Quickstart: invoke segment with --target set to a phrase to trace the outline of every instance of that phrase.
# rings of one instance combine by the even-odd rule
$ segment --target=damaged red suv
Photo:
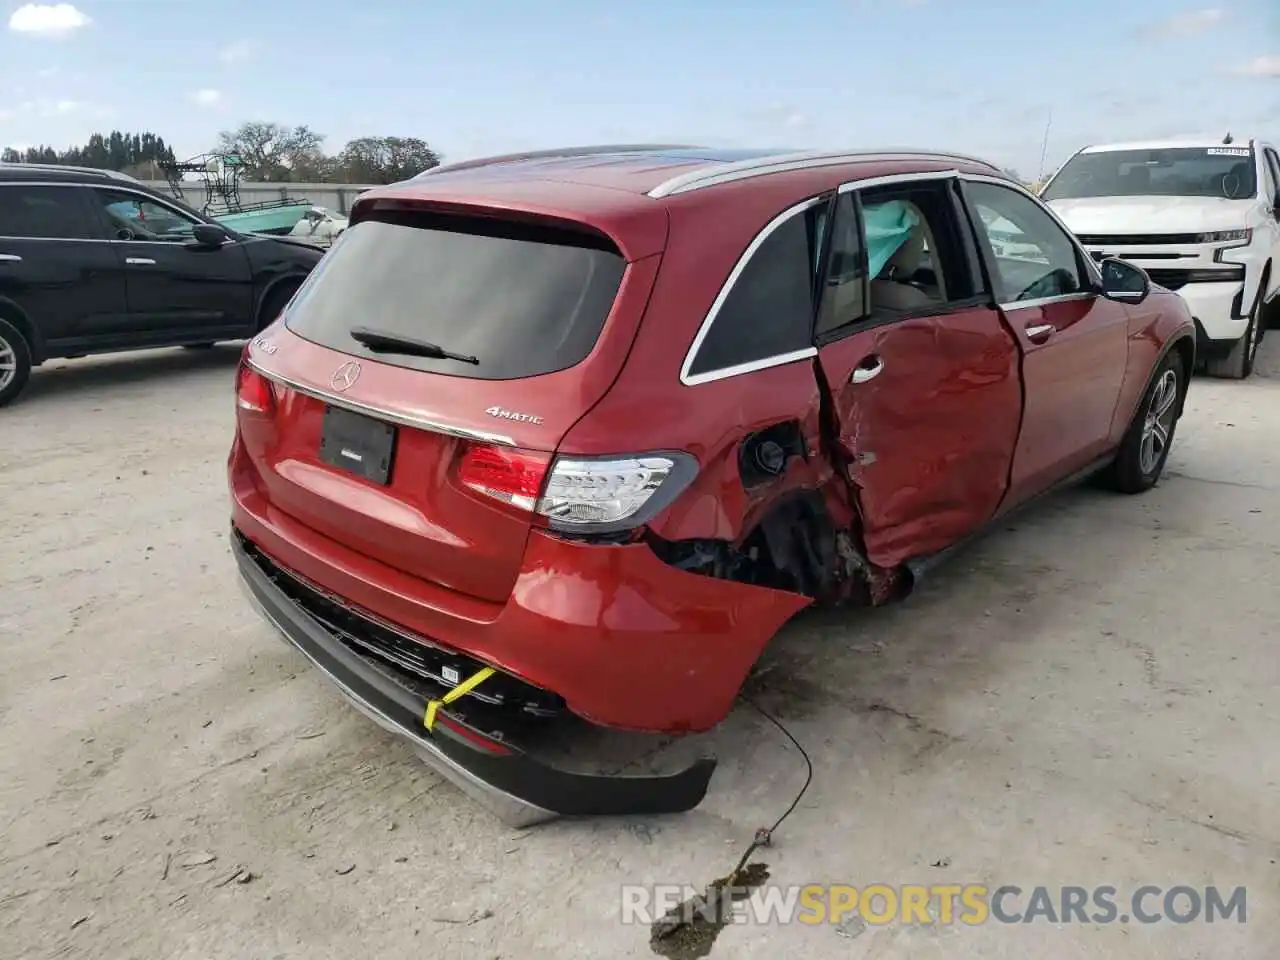
[[[1094,472],[1129,494],[1152,487],[1164,467],[1194,362],[1194,324],[1183,301],[1118,259],[1095,263],[1044,204],[987,162],[959,155],[903,151],[807,153],[617,146],[523,154],[457,164],[360,196],[347,229],[274,323],[246,347],[237,382],[237,431],[229,462],[234,551],[247,591],[266,617],[370,716],[409,739],[437,769],[514,820],[551,815],[685,810],[702,801],[715,761],[663,776],[588,775],[548,764],[524,746],[528,729],[566,717],[609,728],[666,733],[704,731],[724,718],[761,649],[788,619],[811,603],[877,604],[903,595],[935,558],[1033,497]]]

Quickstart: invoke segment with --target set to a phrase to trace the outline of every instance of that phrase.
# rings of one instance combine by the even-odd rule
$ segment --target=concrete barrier
[[[241,202],[244,206],[287,198],[306,200],[314,205],[326,208],[340,215],[346,215],[355,199],[361,192],[370,189],[372,185],[323,183],[276,183],[240,182],[239,193]],[[182,183],[183,200],[196,210],[202,210],[206,202],[206,194],[203,182],[196,180]],[[167,195],[172,195],[169,183],[162,181],[146,181],[149,186]]]

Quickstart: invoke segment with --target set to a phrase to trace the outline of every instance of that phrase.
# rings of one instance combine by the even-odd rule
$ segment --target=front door
[[[137,333],[158,342],[231,338],[252,333],[254,297],[250,262],[240,243],[232,241],[215,248],[194,243],[192,232],[198,221],[185,211],[150,196],[122,188],[92,188],[126,276],[130,317]]]
[[[1280,291],[1280,263],[1280,156],[1273,147],[1266,146],[1263,155],[1265,173],[1260,182],[1263,202],[1270,213],[1260,228],[1266,230],[1271,238],[1271,251],[1273,267],[1264,296],[1265,301],[1273,299]]]
[[[958,186],[954,175],[912,180],[841,193],[817,329],[820,368],[831,399],[841,456],[857,496],[868,560],[885,568],[944,549],[972,532],[993,515],[1004,496],[1022,410],[1017,347],[980,280],[972,237],[961,228]]]
[[[1012,186],[985,180],[968,180],[964,186],[980,248],[987,261],[1000,306],[1022,351],[1022,374],[1026,396],[1023,423],[1012,470],[1010,489],[1003,509],[1010,508],[1091,464],[1111,449],[1113,420],[1127,365],[1129,313],[1124,305],[1100,296],[1098,278],[1086,254],[1042,204]]]
[[[118,327],[127,317],[125,281],[110,245],[101,233],[86,189],[79,186],[10,181],[0,184],[0,299],[13,303],[32,324],[41,343],[36,345],[38,355],[61,355],[100,347],[103,335]]]

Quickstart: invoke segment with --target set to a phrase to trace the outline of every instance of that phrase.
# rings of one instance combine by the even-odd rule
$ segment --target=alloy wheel
[[[0,391],[4,390],[13,381],[17,374],[17,367],[18,361],[17,354],[12,344],[0,336]]]
[[[1175,370],[1169,369],[1162,374],[1155,387],[1144,420],[1139,456],[1140,467],[1144,475],[1152,474],[1160,463],[1168,447],[1174,424],[1178,387],[1178,378]]]

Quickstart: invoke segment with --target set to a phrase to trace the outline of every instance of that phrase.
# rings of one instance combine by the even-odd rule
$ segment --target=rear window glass
[[[418,213],[378,212],[379,220],[364,220],[348,228],[308,278],[287,310],[286,327],[304,338],[339,351],[406,368],[478,379],[500,380],[536,376],[571,367],[584,359],[594,346],[616,296],[626,266],[622,256],[604,238],[568,230],[486,219]],[[353,327],[432,344],[447,352],[475,358],[476,363],[370,350],[350,336]]]

